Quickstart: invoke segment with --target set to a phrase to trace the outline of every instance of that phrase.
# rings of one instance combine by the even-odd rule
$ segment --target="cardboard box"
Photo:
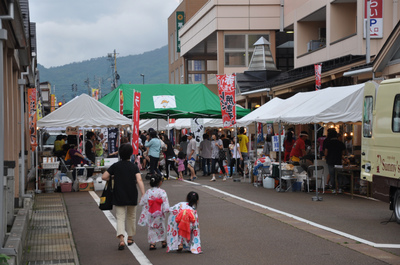
[[[79,182],[79,191],[94,191],[94,183],[92,182]]]
[[[67,192],[71,192],[72,190],[72,183],[62,183],[60,184],[61,188],[61,192],[63,193]]]

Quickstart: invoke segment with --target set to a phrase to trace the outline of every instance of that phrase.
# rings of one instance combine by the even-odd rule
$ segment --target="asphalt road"
[[[198,208],[203,254],[197,255],[189,253],[167,253],[159,245],[156,251],[148,250],[147,228],[137,226],[137,233],[134,238],[137,246],[152,264],[366,264],[400,264],[400,226],[394,222],[387,222],[391,216],[387,203],[356,197],[345,194],[322,194],[323,201],[316,202],[311,200],[315,193],[293,192],[278,192],[260,187],[255,187],[250,183],[226,181],[209,182],[209,178],[201,177],[193,183],[170,180],[164,182],[162,188],[166,190],[171,205],[184,200],[188,192],[193,190],[199,193],[200,201]],[[118,242],[115,230],[103,212],[99,210],[93,197],[87,192],[64,193],[64,196],[73,234],[81,264],[85,265],[96,264],[140,264],[129,250],[117,251]],[[137,216],[142,210],[138,207]],[[149,187],[146,180],[144,186]]]

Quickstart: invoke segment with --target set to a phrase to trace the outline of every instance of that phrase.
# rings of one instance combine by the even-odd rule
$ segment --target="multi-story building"
[[[190,83],[201,82],[208,86],[215,93],[217,89],[214,75],[237,73],[239,93],[236,101],[248,108],[267,102],[269,96],[288,97],[299,91],[307,91],[315,89],[315,81],[314,64],[322,64],[322,88],[330,86],[347,85],[368,80],[373,78],[372,71],[364,65],[374,61],[375,56],[379,53],[398,22],[400,8],[396,1],[370,0],[219,0],[201,1],[183,0],[176,10],[185,12],[186,17],[183,25],[177,33],[176,11],[169,17],[168,21],[170,65],[169,63],[170,83]],[[270,43],[269,48],[277,69],[281,70],[281,74],[260,78],[253,75],[249,65],[254,49],[253,45],[262,36]],[[371,37],[368,42],[365,34],[367,14],[366,7],[370,2],[370,23]],[[180,42],[180,53],[175,50],[178,38]],[[363,70],[357,70],[360,66]]]
[[[0,168],[2,183],[0,190],[0,242],[1,246],[9,246],[5,242],[7,230],[7,225],[11,226],[15,218],[14,213],[14,204],[21,205],[25,196],[25,189],[27,170],[32,167],[30,139],[29,124],[29,109],[33,109],[28,104],[28,88],[35,87],[35,74],[36,70],[35,63],[36,50],[35,31],[35,23],[30,23],[29,12],[29,4],[28,0],[1,0],[0,9],[0,21],[1,25],[0,32]],[[3,247],[1,251],[6,251]],[[7,175],[4,173],[6,168]],[[3,181],[6,186],[3,187]]]

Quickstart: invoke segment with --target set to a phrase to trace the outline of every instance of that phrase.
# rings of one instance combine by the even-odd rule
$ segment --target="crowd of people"
[[[341,134],[337,132],[335,128],[329,128],[327,131],[327,136],[323,135],[317,138],[317,157],[326,161],[328,168],[327,182],[326,184],[328,189],[332,189],[338,185],[340,187],[345,185],[345,179],[339,176],[336,184],[335,175],[335,166],[338,166],[349,163],[347,156],[352,154],[352,136],[347,136],[345,142],[344,142]],[[296,139],[293,128],[289,128],[287,132],[283,143],[284,153],[284,162],[288,162],[296,165],[300,165],[305,170],[307,170],[308,166],[313,165],[315,156],[312,151],[308,133],[302,130]],[[337,190],[340,194],[341,189]],[[332,192],[336,192],[335,188]]]

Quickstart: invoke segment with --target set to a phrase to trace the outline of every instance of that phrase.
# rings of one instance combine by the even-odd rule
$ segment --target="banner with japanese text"
[[[185,22],[185,15],[183,11],[177,11],[176,14],[176,45],[177,43],[176,52],[179,53],[180,53],[181,48],[179,34],[179,28],[180,30],[183,26]]]
[[[223,127],[226,128],[232,127],[236,122],[236,113],[235,90],[235,74],[230,75],[216,75],[217,79],[218,87],[218,92],[221,106],[221,110],[223,123]]]
[[[117,150],[118,152],[118,148],[117,144],[119,132],[118,128],[113,127],[109,127],[111,128],[108,128],[108,153],[111,154],[116,152]]]
[[[133,100],[133,111],[132,120],[133,124],[132,129],[132,140],[133,154],[136,155],[139,153],[139,131],[140,111],[140,105],[141,93],[139,92],[134,91]]]
[[[28,91],[29,112],[29,121],[30,141],[32,151],[36,150],[37,142],[37,129],[36,125],[37,119],[36,95],[36,88],[29,88]]]
[[[122,116],[123,114],[123,102],[124,104],[123,91],[121,90],[119,90],[119,112]]]
[[[316,90],[320,90],[321,88],[321,75],[322,65],[320,64],[316,64],[314,65],[315,71],[315,77],[316,83],[315,88]]]
[[[56,98],[55,94],[51,94],[51,101],[50,112],[51,112],[55,111],[56,107]]]

